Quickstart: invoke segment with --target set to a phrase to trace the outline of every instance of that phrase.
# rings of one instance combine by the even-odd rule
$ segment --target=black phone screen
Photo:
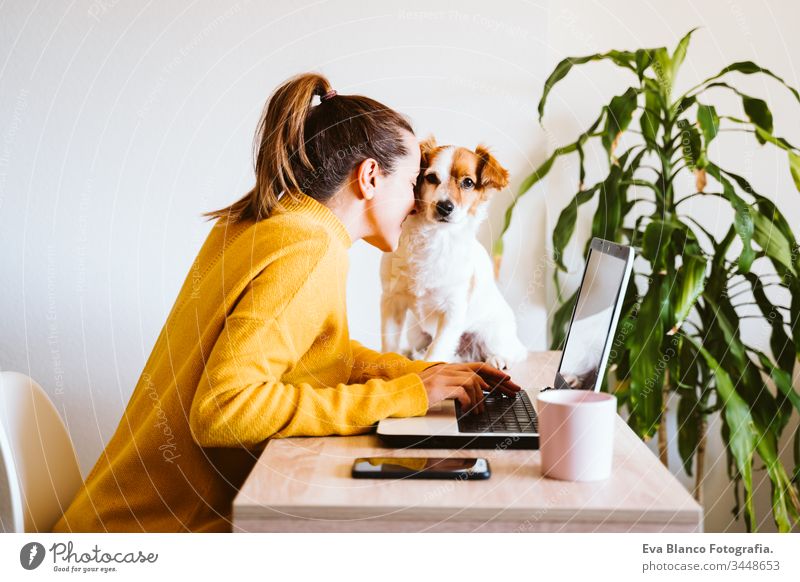
[[[441,478],[464,479],[487,479],[490,474],[487,458],[470,458],[456,457],[444,458],[422,457],[362,457],[355,460],[352,470],[353,477],[380,478]]]

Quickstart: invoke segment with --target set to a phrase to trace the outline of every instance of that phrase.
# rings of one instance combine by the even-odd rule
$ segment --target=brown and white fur
[[[415,359],[453,362],[484,361],[497,368],[505,368],[527,357],[527,350],[518,338],[514,313],[495,284],[492,262],[486,250],[476,238],[478,227],[486,219],[489,195],[508,185],[508,173],[481,144],[475,150],[449,145],[437,145],[433,136],[421,142],[421,169],[415,190],[416,208],[404,222],[398,246],[394,252],[384,254],[381,264],[382,296],[381,302],[382,348],[383,352],[398,352],[407,315],[411,315],[408,332],[409,356]]]

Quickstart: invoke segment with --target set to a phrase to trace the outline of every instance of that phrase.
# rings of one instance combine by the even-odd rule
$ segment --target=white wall
[[[512,175],[511,187],[497,197],[480,238],[488,245],[497,233],[506,206],[522,180],[555,147],[577,134],[611,97],[625,88],[625,79],[605,64],[579,69],[553,92],[542,130],[534,116],[543,81],[562,56],[619,48],[672,44],[691,26],[704,25],[692,45],[680,83],[683,87],[734,60],[753,59],[800,86],[791,56],[799,53],[792,25],[800,15],[792,2],[716,2],[699,13],[692,3],[615,2],[515,2],[502,7],[481,2],[308,2],[279,5],[246,1],[222,4],[206,1],[151,4],[106,0],[35,4],[16,0],[0,7],[0,243],[2,247],[0,368],[26,372],[38,380],[52,396],[69,425],[85,476],[109,439],[186,273],[210,226],[198,214],[236,200],[252,185],[251,140],[262,105],[275,86],[298,71],[315,70],[327,75],[338,92],[367,94],[411,116],[419,137],[434,133],[440,141],[471,146],[485,140]],[[553,304],[548,253],[550,228],[575,186],[574,160],[555,166],[552,177],[521,200],[507,243],[501,283],[520,320],[521,335],[531,350],[547,345],[546,317]],[[352,336],[379,347],[379,251],[359,241],[352,250],[348,300]],[[733,143],[719,155],[745,154],[739,168],[797,220],[798,207],[782,157]],[[797,107],[776,84],[749,78],[744,86],[769,99],[781,134],[798,143]],[[716,464],[710,479],[708,530],[741,529],[741,522],[730,524],[723,466]],[[586,160],[600,172],[604,166],[600,152],[592,151]]]

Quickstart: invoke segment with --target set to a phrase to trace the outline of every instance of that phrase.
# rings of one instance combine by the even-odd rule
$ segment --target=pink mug
[[[537,407],[542,474],[547,477],[570,481],[596,481],[606,479],[610,476],[612,462],[614,423],[617,405],[615,396],[607,393],[573,389],[555,389],[539,393],[537,397]]]

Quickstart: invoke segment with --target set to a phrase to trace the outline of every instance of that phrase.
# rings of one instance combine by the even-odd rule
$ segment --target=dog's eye
[[[438,185],[440,182],[436,174],[435,173],[431,173],[426,175],[425,176],[425,181],[429,183],[434,185]]]
[[[465,177],[462,181],[461,186],[462,188],[467,189],[471,189],[474,185],[474,183],[472,179],[468,177]]]

